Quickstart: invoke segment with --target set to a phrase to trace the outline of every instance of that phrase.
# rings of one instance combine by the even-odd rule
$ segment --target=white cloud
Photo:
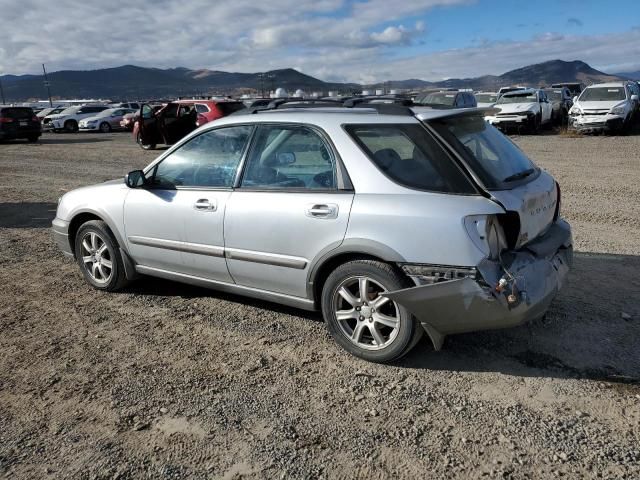
[[[77,0],[0,0],[0,73],[38,73],[41,63],[46,63],[49,70],[84,69],[132,64],[165,68],[179,66],[234,71],[261,71],[292,66],[326,80],[367,82],[406,78],[441,79],[447,77],[464,77],[501,72],[528,64],[557,58],[584,60],[596,67],[624,71],[638,68],[637,47],[640,41],[640,30],[600,36],[574,36],[549,32],[522,42],[485,43],[480,46],[401,57],[407,45],[428,40],[428,11],[431,7],[470,3],[475,0],[406,0],[391,4],[386,0],[319,0],[312,2],[293,0],[272,0],[260,4],[252,0],[187,0],[180,2],[165,0],[111,0],[109,4]],[[410,23],[408,19],[421,16],[427,20]]]

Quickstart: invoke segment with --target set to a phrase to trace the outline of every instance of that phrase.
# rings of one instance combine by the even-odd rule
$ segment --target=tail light
[[[12,118],[4,117],[0,117],[0,123],[12,123],[13,121],[13,119]]]
[[[40,122],[40,118],[35,115],[32,117],[32,121],[34,122],[38,122],[38,123]]]
[[[468,234],[475,246],[479,248],[489,259],[493,260],[497,259],[502,251],[508,247],[503,229],[495,215],[474,215],[465,217],[464,224]]]
[[[197,116],[196,125],[199,126],[204,125],[208,121],[206,117],[203,115],[199,113]]]

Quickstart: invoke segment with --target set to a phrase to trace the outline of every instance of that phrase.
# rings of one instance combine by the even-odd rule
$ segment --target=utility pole
[[[259,73],[258,76],[260,80],[260,83],[261,97],[264,98],[264,78],[265,74],[263,73]]]
[[[1,80],[0,81],[0,96],[2,101],[1,104],[5,104],[5,100],[4,93]]]
[[[42,64],[44,76],[44,84],[47,88],[49,101],[50,103],[50,107],[53,107],[52,102],[50,88],[50,83],[48,80],[47,74],[46,71],[45,66],[46,65]]]

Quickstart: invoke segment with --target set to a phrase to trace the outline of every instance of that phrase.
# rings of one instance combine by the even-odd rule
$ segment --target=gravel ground
[[[565,134],[513,138],[538,164],[552,172],[562,185],[563,215],[573,224],[577,253],[569,284],[559,295],[545,319],[514,329],[448,337],[442,352],[434,352],[425,339],[408,357],[391,367],[369,364],[343,353],[327,335],[320,315],[160,280],[146,279],[115,295],[94,291],[83,282],[77,266],[60,255],[48,232],[58,196],[69,189],[119,176],[150,161],[158,153],[139,150],[128,134],[45,134],[40,144],[10,143],[0,147],[0,474],[12,478],[434,478],[640,478],[640,279],[640,136],[574,138]]]

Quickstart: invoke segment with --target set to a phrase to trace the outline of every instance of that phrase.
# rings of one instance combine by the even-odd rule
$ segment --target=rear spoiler
[[[493,115],[500,112],[500,108],[490,107],[463,108],[459,109],[434,110],[424,107],[411,107],[415,117],[421,121],[426,121],[443,118],[447,118],[469,116],[480,115],[484,116],[489,115]]]

